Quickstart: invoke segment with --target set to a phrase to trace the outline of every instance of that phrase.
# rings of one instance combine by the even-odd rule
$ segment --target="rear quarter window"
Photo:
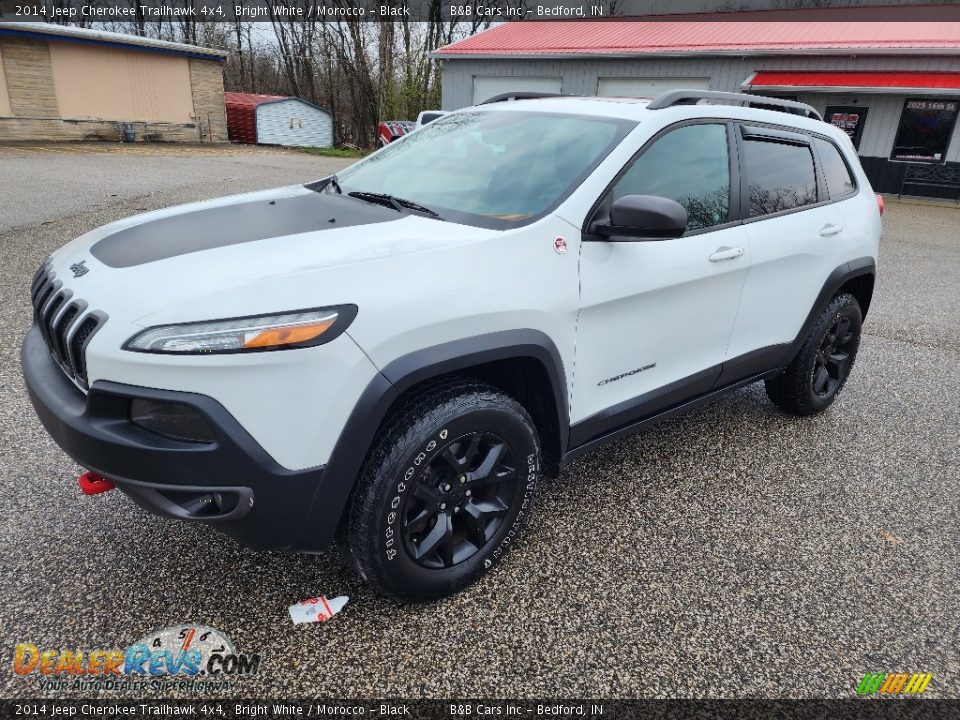
[[[831,141],[815,137],[813,141],[819,159],[830,198],[835,199],[851,193],[855,188],[855,183],[849,168],[840,151]]]

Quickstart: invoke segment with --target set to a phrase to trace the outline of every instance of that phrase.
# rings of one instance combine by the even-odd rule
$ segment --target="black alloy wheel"
[[[765,380],[766,391],[772,402],[786,412],[801,416],[815,415],[827,409],[843,389],[851,373],[859,348],[863,318],[859,303],[853,295],[844,293],[833,298],[821,312],[797,354],[781,373]]]
[[[845,381],[850,371],[855,350],[855,335],[851,328],[851,320],[843,315],[838,315],[826,332],[816,354],[811,377],[812,389],[817,396],[827,398],[835,394]]]
[[[474,432],[459,437],[442,449],[414,480],[414,485],[401,514],[403,521],[402,533],[405,548],[416,563],[425,568],[447,568],[467,560],[478,552],[492,539],[510,508],[518,480],[514,452],[503,439],[490,432]]]
[[[375,591],[401,602],[422,602],[452,595],[491,571],[519,541],[532,513],[541,459],[538,428],[524,406],[498,388],[471,379],[450,377],[439,379],[397,401],[398,407],[383,424],[364,464],[352,498],[342,540],[350,563]]]

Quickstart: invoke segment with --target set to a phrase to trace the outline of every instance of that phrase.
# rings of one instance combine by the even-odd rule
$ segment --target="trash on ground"
[[[345,606],[349,599],[346,595],[330,599],[325,596],[312,597],[289,607],[289,613],[294,624],[322,622],[329,620]]]

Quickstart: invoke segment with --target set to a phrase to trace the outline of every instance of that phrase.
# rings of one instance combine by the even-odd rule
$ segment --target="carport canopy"
[[[742,89],[753,91],[834,92],[924,94],[934,92],[938,95],[960,95],[960,73],[940,72],[798,72],[760,71],[753,74],[742,83]]]

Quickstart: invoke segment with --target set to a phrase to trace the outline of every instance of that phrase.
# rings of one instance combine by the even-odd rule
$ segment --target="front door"
[[[655,195],[674,199],[686,207],[688,214],[687,233],[678,239],[646,241],[588,236],[581,245],[581,304],[577,330],[571,441],[572,447],[711,388],[720,372],[749,265],[745,230],[737,222],[736,193],[731,194],[731,154],[732,126],[721,121],[686,124],[664,132],[634,158],[608,192],[610,201],[627,194]]]

